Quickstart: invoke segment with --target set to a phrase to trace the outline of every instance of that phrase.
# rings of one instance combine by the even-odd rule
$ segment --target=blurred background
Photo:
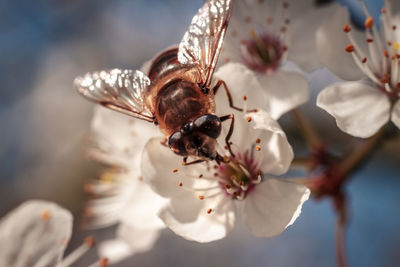
[[[0,0],[0,120],[0,217],[26,199],[40,198],[54,201],[72,211],[75,216],[74,235],[68,251],[78,246],[86,235],[92,234],[99,240],[112,237],[115,231],[113,227],[93,232],[80,230],[79,223],[83,204],[86,198],[82,188],[85,181],[97,175],[97,166],[85,158],[83,151],[83,140],[88,133],[94,105],[80,97],[72,87],[73,78],[88,71],[118,67],[136,69],[162,49],[179,42],[192,17],[202,4],[203,0],[88,0],[84,1],[72,0],[22,0],[18,1]],[[246,228],[239,223],[236,228],[226,239],[208,244],[199,244],[182,239],[165,229],[152,251],[135,255],[115,266],[295,266],[320,267],[336,265],[334,245],[334,225],[335,217],[329,200],[316,201],[312,200],[305,204],[302,214],[295,224],[279,237],[268,239],[253,238]],[[387,142],[350,181],[347,188],[350,202],[350,225],[347,231],[349,266],[400,266],[400,232],[397,228],[400,224],[400,152],[399,138]],[[315,95],[327,85],[338,79],[322,68],[308,74],[312,95],[304,110],[321,134],[338,150],[359,141],[350,138],[338,130],[333,119],[324,112],[315,107]],[[286,115],[280,120],[296,151],[305,151],[291,117]],[[362,24],[362,18],[358,1],[337,0],[342,4],[348,4],[355,21]],[[94,250],[74,266],[86,266],[98,257]],[[383,0],[366,1],[373,14],[378,14]]]

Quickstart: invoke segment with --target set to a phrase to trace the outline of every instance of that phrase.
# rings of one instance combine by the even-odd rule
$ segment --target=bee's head
[[[204,159],[215,160],[217,156],[216,147],[217,139],[221,132],[221,121],[217,116],[210,114],[206,114],[196,119],[192,122],[185,123],[180,130],[173,133],[169,138],[168,144],[172,151],[181,156],[192,156]]]

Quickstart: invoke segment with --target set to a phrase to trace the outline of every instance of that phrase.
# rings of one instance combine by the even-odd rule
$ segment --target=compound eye
[[[199,131],[205,134],[210,137],[215,139],[220,135],[221,131],[221,123],[220,118],[216,116],[211,114],[206,114],[196,119],[193,123],[195,128]]]
[[[168,144],[171,150],[175,153],[179,155],[184,156],[188,155],[183,141],[183,137],[182,133],[178,132],[175,132],[169,137]]]

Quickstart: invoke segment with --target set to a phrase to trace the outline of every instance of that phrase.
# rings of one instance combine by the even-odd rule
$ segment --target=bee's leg
[[[232,151],[231,147],[231,143],[229,141],[232,135],[234,127],[234,115],[232,114],[228,115],[226,115],[219,118],[221,121],[222,122],[226,120],[231,119],[231,123],[229,129],[229,130],[225,138],[225,141],[229,151],[232,157],[235,157],[235,155]]]
[[[222,86],[223,86],[227,95],[229,104],[230,107],[236,110],[243,112],[243,109],[238,107],[234,106],[232,97],[228,88],[226,84],[223,80],[218,80],[218,81],[215,86],[214,86],[212,90],[213,90],[214,96],[218,91],[218,89]],[[256,112],[257,110],[258,109],[254,109],[250,110],[245,110],[248,112]]]
[[[204,160],[200,160],[202,159],[191,161],[193,162],[187,162],[188,157],[184,157],[183,160],[182,165],[184,166],[191,165],[199,163],[206,161]]]
[[[225,163],[229,163],[230,161],[228,158],[224,157],[223,157],[219,154],[217,153],[216,157],[215,159],[218,165],[222,162]]]

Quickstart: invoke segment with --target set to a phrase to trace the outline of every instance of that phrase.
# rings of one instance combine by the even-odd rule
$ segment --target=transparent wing
[[[218,58],[232,10],[232,0],[208,0],[193,18],[191,23],[179,45],[178,58],[179,62],[183,64],[190,64],[196,66],[199,70],[201,78],[201,83],[205,86],[209,87]]]
[[[74,82],[77,91],[90,100],[98,103],[104,106],[134,117],[151,122],[154,122],[153,113],[144,102],[146,88],[150,85],[150,80],[145,74],[140,71],[113,69],[113,70],[88,73],[82,77],[77,77]]]

